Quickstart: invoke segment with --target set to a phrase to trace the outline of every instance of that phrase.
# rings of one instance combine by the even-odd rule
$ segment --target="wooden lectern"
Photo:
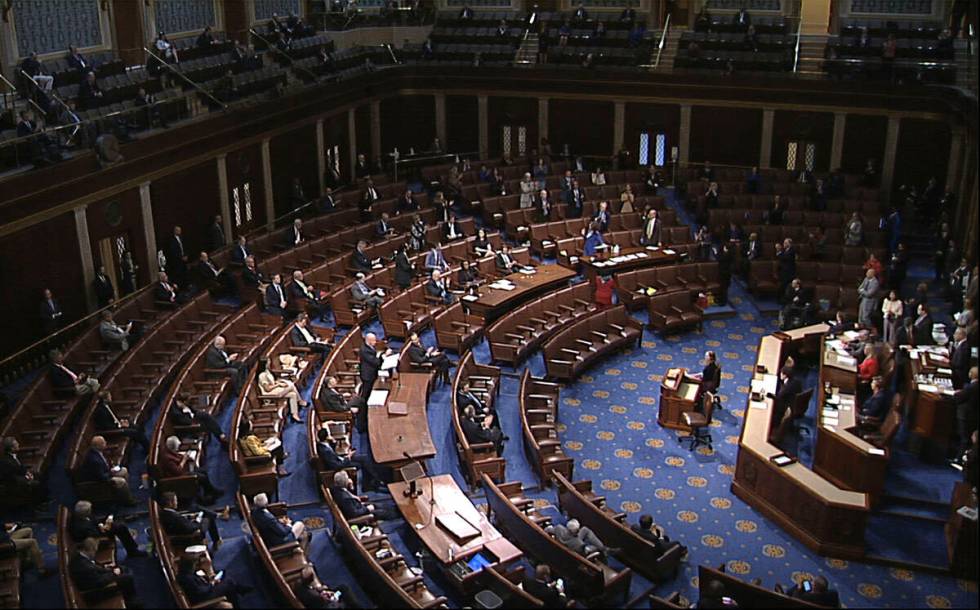
[[[690,431],[690,429],[684,422],[683,413],[695,411],[701,394],[700,389],[701,383],[699,379],[687,375],[687,368],[672,368],[667,371],[661,384],[661,390],[658,423],[663,427]]]

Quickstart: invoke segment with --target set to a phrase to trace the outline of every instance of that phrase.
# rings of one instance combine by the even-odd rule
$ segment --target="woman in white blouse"
[[[595,186],[602,186],[606,185],[606,178],[604,172],[602,168],[598,168],[591,174],[592,184]]]
[[[891,290],[888,295],[883,301],[881,310],[883,315],[884,323],[884,341],[893,346],[900,325],[903,317],[903,302],[897,295],[895,290]]]
[[[259,364],[261,372],[258,377],[258,381],[261,397],[288,398],[292,420],[297,423],[303,423],[299,415],[299,407],[305,408],[308,403],[302,399],[298,390],[292,381],[284,379],[277,379],[271,370],[268,359],[261,359]]]
[[[535,181],[533,181],[530,173],[525,173],[520,183],[520,208],[525,209],[533,207],[533,200],[537,185]]]

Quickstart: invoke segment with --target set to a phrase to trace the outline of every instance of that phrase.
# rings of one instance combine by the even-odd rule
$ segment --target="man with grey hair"
[[[252,520],[258,532],[252,533],[259,535],[268,547],[273,547],[295,541],[299,542],[301,548],[305,551],[310,542],[311,534],[305,530],[305,525],[301,522],[293,522],[285,512],[277,518],[269,509],[269,502],[267,494],[259,493],[253,499],[253,506],[251,510]]]
[[[398,518],[398,512],[390,502],[383,502],[367,503],[354,493],[354,484],[347,472],[342,470],[335,473],[330,491],[331,496],[336,503],[346,519],[353,519],[372,513],[378,521],[391,520]]]
[[[197,481],[198,499],[205,505],[212,505],[224,493],[222,489],[217,488],[210,480],[207,471],[197,469],[196,456],[188,452],[180,452],[181,440],[176,436],[169,436],[165,442],[165,448],[159,453],[158,466],[161,477],[170,478],[182,477],[193,474]]]
[[[383,351],[377,350],[377,336],[373,333],[367,333],[364,337],[364,342],[359,351],[359,375],[361,382],[359,396],[366,402],[369,398],[382,365],[383,358],[393,353],[390,348]]]
[[[104,565],[95,560],[99,546],[98,538],[90,537],[81,541],[78,547],[71,555],[69,561],[69,573],[76,587],[83,592],[95,592],[115,584],[124,597],[126,607],[135,608],[143,607],[136,595],[134,582],[132,574],[120,566]]]
[[[117,501],[128,506],[135,506],[136,502],[129,487],[127,468],[120,465],[111,465],[105,455],[107,443],[103,436],[97,435],[91,439],[89,448],[78,471],[77,478],[79,482],[92,482],[109,484],[114,490]]]
[[[223,371],[230,378],[236,394],[240,393],[245,384],[248,368],[247,364],[240,360],[240,355],[236,353],[228,353],[225,349],[227,340],[219,334],[208,349],[206,355],[206,368]]]
[[[590,528],[581,526],[577,519],[571,519],[564,525],[558,525],[548,528],[549,532],[560,542],[565,546],[583,556],[587,557],[595,553],[599,553],[603,557],[618,550],[606,547]]]
[[[74,540],[82,540],[87,538],[106,539],[111,540],[114,545],[116,541],[121,543],[126,551],[127,557],[144,557],[148,554],[139,548],[126,525],[115,521],[112,515],[101,521],[97,521],[92,514],[92,505],[90,501],[79,500],[74,506],[69,523],[69,530]]]
[[[350,289],[351,297],[355,304],[376,309],[376,314],[380,315],[379,309],[384,301],[384,291],[379,288],[371,288],[366,281],[366,275],[360,272],[355,275],[356,279]]]

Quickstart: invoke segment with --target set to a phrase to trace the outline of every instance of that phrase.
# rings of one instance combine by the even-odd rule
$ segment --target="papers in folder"
[[[399,359],[399,353],[395,353],[385,357],[382,362],[381,370],[392,370],[397,368]]]
[[[263,446],[270,452],[275,450],[282,445],[282,441],[277,437],[269,437],[263,441]]]
[[[677,252],[671,249],[664,249],[663,252],[668,255],[673,255]]]
[[[513,283],[508,280],[498,280],[490,284],[491,289],[492,288],[509,291],[513,290],[517,287]]]
[[[477,301],[479,297],[476,295],[466,295],[462,297],[461,296],[461,300],[468,302],[473,302]]]
[[[375,407],[384,405],[387,399],[388,394],[388,390],[380,389],[376,390],[372,390],[372,391],[367,401],[368,406]]]

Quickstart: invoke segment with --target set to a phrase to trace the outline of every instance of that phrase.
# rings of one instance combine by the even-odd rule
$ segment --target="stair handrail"
[[[670,25],[672,13],[668,13],[662,33],[658,46],[658,50],[657,55],[654,66],[655,68],[659,66],[660,61],[662,52],[664,48]]]
[[[792,72],[797,73],[798,69],[800,54],[801,42],[801,38],[803,19],[801,14],[799,22],[796,38],[794,59],[793,68]]]
[[[182,73],[146,47],[142,47],[145,53],[156,60],[161,67],[178,76],[193,87],[197,91],[203,94],[219,106],[223,110],[228,110],[228,105],[217,98],[209,91]]]
[[[288,65],[294,69],[304,71],[315,83],[318,79],[318,76],[311,71],[301,66],[297,65],[295,61],[291,56],[280,49],[269,40],[258,34],[254,28],[250,28],[248,31],[253,36],[257,38],[266,45],[267,50],[273,51],[284,57],[288,61]]]

